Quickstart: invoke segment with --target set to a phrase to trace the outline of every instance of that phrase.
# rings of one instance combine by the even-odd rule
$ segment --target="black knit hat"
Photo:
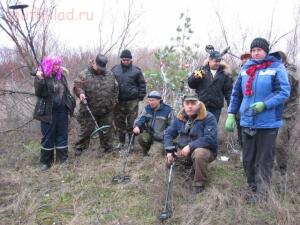
[[[257,37],[259,38],[255,38],[252,42],[250,47],[250,51],[254,48],[259,48],[263,49],[268,55],[270,49],[269,48],[269,44],[267,40],[263,38]]]
[[[131,50],[125,49],[121,52],[120,58],[125,58],[132,59],[132,55],[130,51]]]

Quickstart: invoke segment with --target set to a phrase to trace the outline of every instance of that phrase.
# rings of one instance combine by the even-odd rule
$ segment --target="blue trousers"
[[[68,122],[69,124],[68,117],[68,111],[60,111],[58,112],[52,112],[52,123],[41,122],[41,131],[43,136],[41,142],[41,155],[40,162],[49,166],[54,162],[54,149],[56,149],[56,161],[60,162],[64,162],[68,157]]]

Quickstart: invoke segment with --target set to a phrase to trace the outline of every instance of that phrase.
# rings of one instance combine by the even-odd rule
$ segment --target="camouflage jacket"
[[[291,88],[290,96],[286,102],[285,101],[285,105],[284,114],[283,115],[284,119],[288,119],[293,117],[296,115],[299,103],[299,79],[298,81],[296,66],[291,64],[287,64],[285,65],[288,75],[288,77]]]
[[[81,93],[85,94],[89,106],[91,110],[94,115],[101,115],[106,114],[112,111],[114,107],[118,100],[118,95],[119,91],[117,82],[114,75],[109,71],[105,71],[104,74],[96,74],[94,70],[90,67],[82,72],[74,81],[74,91],[78,98]],[[81,102],[79,112],[80,114],[87,113],[86,108]]]

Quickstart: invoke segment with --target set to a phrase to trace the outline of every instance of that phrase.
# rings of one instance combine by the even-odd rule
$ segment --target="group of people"
[[[84,150],[88,148],[91,134],[96,127],[85,104],[89,106],[99,126],[110,125],[109,131],[99,134],[101,146],[105,152],[113,151],[112,130],[115,126],[118,133],[119,143],[118,148],[124,148],[127,136],[136,135],[145,156],[152,152],[160,152],[166,156],[166,165],[170,166],[176,159],[184,158],[189,161],[193,169],[193,192],[197,194],[203,192],[208,176],[208,164],[216,159],[218,150],[218,123],[225,99],[227,103],[227,117],[224,130],[231,132],[238,126],[239,140],[242,148],[243,164],[251,194],[246,202],[253,203],[266,199],[271,179],[276,146],[277,163],[282,172],[286,172],[287,164],[287,146],[298,106],[298,91],[299,85],[294,66],[289,64],[286,56],[283,52],[269,53],[269,44],[264,38],[256,38],[251,42],[250,53],[241,55],[242,64],[234,81],[228,65],[223,61],[222,56],[218,51],[211,51],[207,60],[188,77],[188,84],[191,89],[195,89],[195,93],[186,94],[183,98],[183,108],[175,115],[173,108],[163,102],[162,97],[159,91],[151,91],[147,96],[148,103],[140,115],[138,115],[139,101],[143,101],[146,94],[146,83],[141,69],[133,65],[131,51],[124,49],[120,55],[121,63],[108,70],[106,56],[99,54],[91,63],[88,68],[75,78],[73,91],[80,101],[78,120],[80,128],[75,146],[75,156],[80,156]],[[76,103],[70,91],[65,77],[67,72],[61,65],[61,59],[57,57],[46,57],[38,69],[35,80],[35,92],[38,99],[35,110],[34,117],[41,121],[42,138],[41,143],[41,170],[49,169],[54,161],[54,148],[56,151],[56,161],[63,162],[68,158],[68,116],[73,114]],[[276,145],[277,134],[281,138]]]
[[[91,134],[95,127],[95,121],[100,127],[105,125],[110,127],[104,132],[99,132],[100,143],[105,152],[112,151],[113,147],[112,135],[113,125],[113,120],[119,134],[119,138],[121,147],[125,145],[126,132],[130,136],[133,132],[133,124],[138,112],[138,107],[139,101],[143,100],[146,94],[146,85],[143,74],[140,68],[132,65],[132,56],[130,51],[125,49],[121,54],[121,64],[113,67],[111,71],[107,69],[108,58],[100,53],[91,61],[87,68],[78,75],[74,81],[73,93],[77,96],[80,102],[79,111],[77,118],[80,128],[75,146],[75,156],[80,156],[84,150],[88,148]],[[68,157],[68,125],[69,121],[68,116],[72,116],[76,105],[76,101],[68,87],[66,76],[68,72],[62,65],[62,60],[58,57],[52,57],[50,56],[45,58],[37,71],[34,81],[35,93],[38,98],[34,113],[34,118],[41,121],[42,136],[41,145],[41,169],[46,170],[50,168],[54,161],[54,150],[56,150],[56,162],[64,162]],[[88,109],[90,110],[95,120],[90,116]]]

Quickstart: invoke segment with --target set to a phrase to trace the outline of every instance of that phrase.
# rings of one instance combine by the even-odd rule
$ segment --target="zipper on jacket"
[[[252,103],[253,105],[256,101],[256,95],[257,83],[259,76],[259,72],[261,70],[257,70],[259,71],[256,71],[257,72],[255,84],[254,97],[254,102]],[[253,116],[252,125],[252,127],[254,127],[256,118],[256,111]]]
[[[156,111],[154,111],[153,118],[151,124],[151,129],[154,130],[155,121],[156,115]]]

